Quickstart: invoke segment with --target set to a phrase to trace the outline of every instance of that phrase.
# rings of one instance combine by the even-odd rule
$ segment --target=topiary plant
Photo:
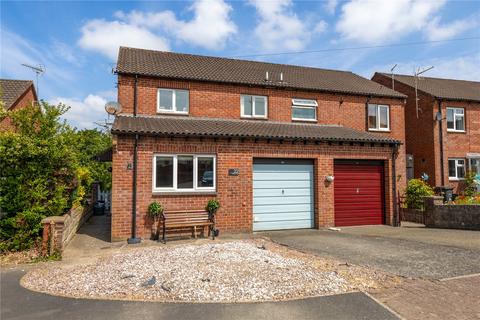
[[[152,218],[156,218],[160,216],[164,211],[164,209],[162,205],[155,201],[151,203],[148,208],[148,213]]]
[[[406,202],[407,208],[423,209],[424,205],[423,197],[428,196],[432,196],[434,193],[433,188],[421,179],[411,179],[408,183],[407,188],[405,193],[406,197]]]
[[[215,214],[220,207],[220,204],[218,200],[216,199],[210,199],[207,204],[206,206],[206,210],[211,214]]]

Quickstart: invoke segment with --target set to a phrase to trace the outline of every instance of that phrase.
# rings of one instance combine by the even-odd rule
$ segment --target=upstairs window
[[[447,131],[456,132],[465,132],[465,116],[464,109],[462,108],[451,108],[447,107]]]
[[[452,180],[457,180],[464,179],[465,177],[465,159],[450,159],[448,160],[449,170],[449,179]]]
[[[160,88],[162,89],[158,89],[157,104],[157,112],[162,113],[169,113],[188,114],[189,110],[189,90],[180,90],[166,89]]]
[[[241,95],[241,117],[252,118],[267,118],[267,97],[265,96]]]
[[[390,122],[389,115],[389,105],[369,104],[368,107],[368,129],[372,131],[390,131],[389,122]]]
[[[305,99],[292,99],[292,120],[309,121],[317,121],[317,114],[316,110],[318,105],[317,101],[313,100]]]

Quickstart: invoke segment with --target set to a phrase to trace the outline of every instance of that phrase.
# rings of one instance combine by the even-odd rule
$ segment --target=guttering
[[[132,196],[132,222],[131,237],[127,241],[128,244],[136,244],[141,242],[141,238],[137,238],[136,230],[137,206],[137,177],[138,155],[138,149],[139,135],[137,132],[134,139],[133,161]],[[137,93],[138,79],[138,75],[135,75],[134,88],[133,117],[137,117]]]
[[[439,137],[440,157],[440,167],[441,181],[441,185],[444,186],[445,185],[444,168],[444,153],[443,132],[442,112],[442,108],[441,105],[442,101],[441,99],[437,98],[438,104],[438,111],[441,117],[440,116],[439,125]]]

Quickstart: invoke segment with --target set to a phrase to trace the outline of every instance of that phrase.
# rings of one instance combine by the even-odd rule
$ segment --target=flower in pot
[[[154,239],[158,239],[159,233],[159,226],[160,218],[164,211],[164,209],[162,205],[155,201],[149,205],[148,209],[148,213],[151,218],[153,218],[152,231],[152,236]]]

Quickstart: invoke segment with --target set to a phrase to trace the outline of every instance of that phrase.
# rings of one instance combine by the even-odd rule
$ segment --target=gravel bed
[[[55,265],[33,270],[22,279],[22,285],[29,289],[56,295],[81,298],[89,298],[188,302],[249,302],[291,299],[312,296],[335,294],[384,286],[388,282],[392,282],[392,277],[369,270],[323,259],[284,248],[265,240],[249,240],[245,241],[217,242],[197,245],[193,244],[173,246],[138,248],[104,257],[92,264],[69,266]]]

